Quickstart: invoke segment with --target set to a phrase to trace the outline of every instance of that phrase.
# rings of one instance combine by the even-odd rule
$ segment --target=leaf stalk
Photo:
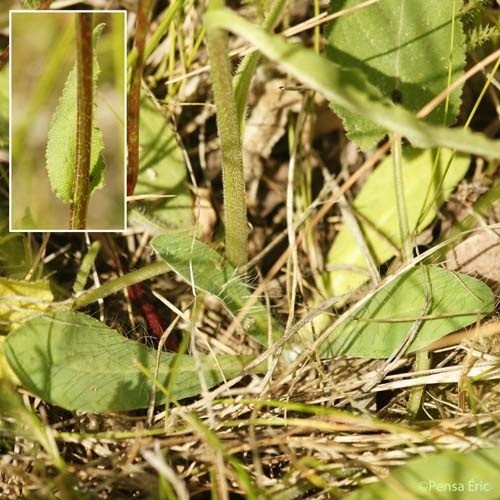
[[[146,280],[165,273],[171,268],[161,260],[144,266],[141,268],[130,272],[113,280],[109,281],[98,288],[90,290],[77,297],[73,303],[73,309],[80,309],[100,299],[102,299],[123,289]]]

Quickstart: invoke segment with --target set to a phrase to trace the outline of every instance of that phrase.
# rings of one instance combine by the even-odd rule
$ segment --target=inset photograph
[[[126,13],[122,11],[10,11],[11,48],[10,151],[10,231],[66,231],[70,230],[121,231],[126,228],[125,151],[126,98],[125,93],[126,71]]]

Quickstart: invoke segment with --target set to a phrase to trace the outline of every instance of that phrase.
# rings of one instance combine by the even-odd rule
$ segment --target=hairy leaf
[[[231,31],[243,37],[259,49],[264,54],[306,85],[322,94],[330,100],[354,113],[360,114],[387,129],[405,136],[415,145],[421,147],[448,147],[459,151],[500,158],[500,142],[487,139],[484,135],[475,133],[462,129],[451,129],[441,126],[432,126],[418,119],[411,113],[399,105],[395,105],[383,98],[379,89],[372,85],[360,70],[353,68],[342,68],[311,50],[287,43],[278,36],[269,34],[248,22],[228,9],[220,9],[206,14],[206,23]]]
[[[76,65],[71,71],[64,87],[63,93],[51,122],[46,152],[46,164],[52,191],[63,201],[70,203],[73,197],[73,183],[76,155],[77,132],[76,128],[77,118],[77,71]],[[89,188],[89,194],[103,186],[103,173],[105,166],[104,159],[102,155],[103,147],[102,133],[95,123],[95,111],[94,109],[91,149]],[[104,28],[105,24],[100,24],[94,29],[93,38],[94,55],[93,70],[93,86],[94,102],[97,85],[97,81],[100,71],[95,50],[96,45]]]
[[[407,147],[403,149],[402,160],[403,183],[410,233],[415,234],[423,230],[436,216],[437,211],[466,173],[470,163],[469,157],[462,155],[453,156],[450,150],[441,150],[439,154],[431,150],[423,151]],[[361,216],[360,226],[367,244],[377,264],[381,265],[393,256],[403,246],[400,238],[393,172],[393,158],[391,154],[382,161],[363,186],[353,204],[354,211]],[[366,262],[348,226],[343,224],[329,252],[327,262],[332,271],[328,274],[327,281],[328,288],[332,295],[340,295],[355,289],[368,280]],[[346,265],[353,270],[345,270]]]
[[[187,282],[199,289],[217,297],[234,317],[238,316],[246,301],[250,298],[251,292],[241,276],[237,275],[236,271],[224,258],[211,248],[187,235],[177,234],[166,234],[154,238],[151,243],[153,248],[165,262]],[[268,345],[269,318],[266,308],[258,301],[251,306],[242,325],[244,329],[262,345]],[[273,335],[276,340],[281,334],[277,327],[273,325]]]
[[[66,409],[96,412],[130,410],[148,407],[153,382],[138,367],[138,361],[153,375],[155,369],[158,352],[154,349],[125,338],[117,332],[91,317],[80,313],[60,312],[49,316],[42,316],[29,320],[7,337],[4,348],[6,359],[24,387],[43,399]],[[230,356],[210,356],[200,355],[201,373],[192,356],[164,352],[160,353],[160,366],[158,380],[162,385],[167,385],[171,368],[177,357],[181,355],[171,395],[177,400],[201,393],[200,377],[204,377],[208,388],[240,373],[248,359],[244,357]],[[157,404],[164,400],[163,393],[157,392]]]
[[[451,81],[458,79],[463,72],[465,61],[465,40],[459,14],[463,0],[452,0],[437,2],[430,0],[383,0],[353,13],[339,17],[330,24],[327,31],[326,53],[329,59],[342,67],[359,69],[387,101],[394,100],[410,112],[415,113],[448,86],[448,69],[451,63]],[[364,116],[348,110],[332,102],[334,110],[342,117],[349,137],[360,146],[366,148],[372,147],[386,135],[387,129]],[[447,107],[443,102],[424,121],[440,125],[449,125],[455,122],[460,106],[461,87],[452,93]],[[360,0],[347,0],[341,8],[348,8],[357,5]],[[331,0],[331,9],[338,9],[338,2]]]
[[[500,483],[498,472],[500,468],[500,447],[495,448],[481,449],[466,453],[448,450],[432,455],[421,456],[408,461],[405,465],[395,468],[385,480],[363,486],[348,496],[345,500],[400,500],[404,498],[462,500],[497,500]]]
[[[360,357],[373,358],[387,358],[396,350],[414,323],[416,318],[420,317],[425,303],[425,283],[428,282],[430,303],[425,315],[433,318],[424,319],[414,340],[408,348],[409,353],[426,346],[445,335],[475,322],[479,318],[494,311],[494,296],[490,288],[481,281],[461,273],[456,273],[432,266],[423,266],[414,268],[391,280],[370,298],[336,329],[321,348],[321,356],[327,358],[343,354]]]

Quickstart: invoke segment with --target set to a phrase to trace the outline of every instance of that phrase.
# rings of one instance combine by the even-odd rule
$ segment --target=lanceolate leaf
[[[63,201],[68,203],[72,201],[77,135],[76,125],[77,121],[77,74],[75,65],[69,75],[64,88],[63,93],[51,123],[46,152],[46,162],[49,178],[53,192]],[[102,155],[103,147],[102,133],[95,123],[95,112],[92,120],[94,124],[92,136],[89,187],[89,194],[103,186],[103,173],[105,166],[104,160]],[[100,71],[95,52],[95,48],[105,25],[100,23],[94,30],[93,38],[94,58],[93,78],[94,82],[94,97],[97,87],[97,81]]]
[[[53,315],[37,317],[26,322],[8,336],[4,346],[4,353],[10,365],[24,387],[45,400],[67,409],[94,412],[129,410],[147,407],[150,399],[152,383],[139,368],[137,362],[141,363],[152,375],[155,370],[158,351],[126,338],[97,320],[81,313],[61,312]],[[167,386],[170,370],[177,356],[181,356],[172,389],[172,398],[180,399],[196,395],[201,391],[200,376],[204,377],[208,388],[239,373],[250,359],[236,356],[210,356],[200,355],[201,374],[192,356],[162,352],[161,356],[158,382]],[[157,403],[163,402],[163,394],[158,390]]]
[[[333,21],[327,31],[326,53],[333,62],[343,67],[359,69],[387,100],[398,100],[405,109],[415,113],[448,86],[448,69],[451,63],[451,82],[462,76],[465,60],[465,39],[459,16],[462,0],[448,0],[437,2],[430,0],[382,0],[354,13],[342,16]],[[360,146],[368,148],[374,145],[387,134],[386,128],[356,113],[350,112],[333,102],[333,108],[342,117],[350,138]],[[441,125],[454,123],[460,107],[461,88],[452,93],[447,108],[444,102],[426,118],[427,122]],[[358,4],[360,0],[347,0],[341,8],[348,8]],[[339,2],[331,1],[331,9],[338,9]]]
[[[404,498],[447,500],[497,500],[500,487],[500,481],[498,473],[500,466],[500,447],[487,449],[481,449],[466,453],[449,450],[429,456],[421,456],[411,460],[404,465],[393,470],[386,480],[363,486],[348,496],[345,500],[400,500]]]
[[[451,129],[440,126],[431,126],[420,120],[402,107],[387,101],[376,87],[369,83],[365,75],[357,69],[343,68],[316,53],[312,50],[287,43],[278,36],[269,34],[248,22],[228,9],[221,9],[206,14],[206,23],[231,31],[245,38],[269,58],[282,66],[285,70],[311,88],[317,91],[336,104],[345,108],[351,112],[363,115],[386,129],[404,135],[415,145],[421,147],[435,147],[442,146],[466,152],[493,157],[500,157],[500,142],[489,140],[485,136],[462,129]]]
[[[423,230],[434,218],[437,211],[466,173],[470,163],[469,157],[462,155],[452,156],[451,151],[442,149],[439,154],[431,150],[422,151],[408,147],[403,149],[402,162],[403,182],[406,209],[411,235]],[[361,216],[360,225],[366,242],[377,264],[380,265],[395,255],[396,251],[402,247],[399,230],[393,171],[393,158],[390,154],[369,177],[354,201],[353,208]],[[367,281],[366,262],[349,228],[344,224],[337,235],[328,255],[328,266],[332,269],[327,278],[328,288],[332,295],[340,295],[355,289]]]
[[[155,237],[151,243],[153,248],[165,262],[187,282],[194,285],[197,289],[210,293],[220,300],[234,317],[238,315],[251,295],[251,292],[241,277],[236,274],[236,270],[218,253],[206,245],[198,241],[193,241],[191,236],[179,234],[168,234]],[[268,345],[269,318],[267,309],[258,301],[251,306],[242,323],[244,329],[262,345]],[[278,328],[273,324],[273,336],[276,340],[281,334]]]
[[[425,282],[428,283],[430,303],[424,316],[433,316],[424,320],[407,352],[418,350],[447,334],[475,322],[479,318],[494,311],[494,296],[489,287],[479,280],[464,274],[452,272],[432,266],[423,266],[414,268],[389,282],[332,333],[321,349],[321,357],[328,358],[343,354],[360,357],[373,358],[385,358],[390,356],[400,344],[414,323],[422,314],[422,309],[426,301]]]

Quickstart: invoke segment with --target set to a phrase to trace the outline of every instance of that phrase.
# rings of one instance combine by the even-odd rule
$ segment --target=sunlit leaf
[[[0,336],[0,380],[8,379],[10,381],[15,384],[20,384],[20,382],[7,361],[4,354],[4,345],[7,338],[6,336]]]
[[[46,152],[46,164],[52,191],[63,201],[70,203],[73,197],[73,182],[75,165],[77,133],[76,127],[77,119],[77,72],[76,65],[71,71],[64,87],[63,93],[51,122]],[[104,145],[101,131],[97,126],[95,120],[95,109],[94,111],[91,150],[89,188],[89,194],[103,186],[103,173],[105,165],[102,153]],[[93,80],[93,95],[96,95],[97,82],[100,71],[95,51],[95,47],[104,28],[105,24],[100,24],[94,29],[93,38],[94,55]]]
[[[423,266],[414,268],[390,281],[356,311],[341,325],[335,329],[321,348],[322,357],[333,357],[343,354],[360,357],[373,358],[385,358],[390,356],[398,347],[414,323],[422,314],[422,310],[426,300],[425,283],[428,283],[430,303],[424,316],[432,316],[423,320],[414,340],[409,347],[408,352],[420,349],[449,333],[473,323],[494,310],[494,295],[488,286],[481,281],[464,274],[456,273],[432,266]]]
[[[403,183],[406,209],[411,235],[421,231],[434,219],[437,211],[466,173],[471,160],[465,155],[455,155],[452,159],[452,153],[448,150],[441,150],[438,157],[435,151],[430,150],[420,151],[409,147],[403,149],[402,161]],[[393,172],[393,158],[390,154],[371,174],[354,200],[353,208],[361,217],[360,225],[366,242],[377,264],[381,265],[395,255],[395,250],[402,247],[399,228]],[[343,223],[329,252],[327,260],[330,270],[327,286],[332,295],[340,295],[357,288],[368,280],[367,273],[363,273],[367,266],[363,256],[348,226]],[[451,159],[450,168],[446,169]],[[350,266],[353,270],[345,270]],[[356,272],[356,267],[362,271]],[[446,170],[446,177],[442,180]]]
[[[432,0],[382,0],[374,4],[334,20],[327,29],[326,54],[330,60],[342,67],[359,69],[388,102],[392,99],[400,102],[402,107],[413,113],[417,112],[425,105],[448,86],[448,68],[451,62],[451,82],[462,76],[465,63],[465,40],[459,14],[463,0],[455,0],[436,2]],[[334,103],[333,108],[342,117],[349,137],[361,147],[372,147],[386,135],[388,129],[360,114],[351,112]],[[448,105],[442,103],[426,118],[426,122],[441,125],[454,123],[460,108],[461,86],[451,94]],[[348,0],[341,5],[345,10],[358,4],[359,0]],[[338,10],[338,1],[331,0],[331,9]]]
[[[7,331],[16,327],[20,322],[25,320],[48,309],[53,301],[54,297],[49,280],[28,281],[16,280],[0,277],[0,330]]]
[[[50,316],[39,316],[28,321],[8,336],[4,348],[5,355],[11,367],[25,388],[47,401],[67,409],[100,412],[137,409],[148,407],[153,382],[139,369],[138,362],[150,373],[154,374],[158,352],[154,349],[126,338],[97,320],[81,313],[60,312]],[[172,389],[172,398],[179,399],[194,396],[201,392],[200,377],[204,378],[207,386],[211,387],[224,380],[240,373],[249,358],[233,356],[212,356],[200,355],[201,373],[192,356],[164,352],[160,353],[160,368],[157,381],[167,386],[170,371],[176,357],[181,356]],[[161,403],[164,397],[162,392],[157,393],[157,403]]]

